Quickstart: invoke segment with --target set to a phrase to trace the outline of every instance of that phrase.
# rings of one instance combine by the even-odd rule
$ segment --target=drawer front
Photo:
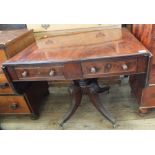
[[[63,68],[63,66],[51,66],[47,67],[44,66],[40,67],[29,67],[19,68],[15,68],[16,74],[19,80],[34,80],[32,79],[37,80],[37,79],[39,80],[44,79],[59,80],[64,79]]]
[[[111,75],[116,75],[127,74],[136,73],[137,69],[137,58],[133,58],[135,59],[118,60],[115,59],[111,60],[98,60],[90,62],[91,61],[87,62],[83,62],[82,64],[82,68],[84,76],[85,77],[96,77],[96,75],[98,76],[102,76],[106,75],[105,76],[110,74]]]
[[[4,74],[0,74],[0,94],[13,94],[14,93],[10,86],[9,85],[9,84]]]
[[[29,114],[31,113],[23,96],[0,96],[0,114],[21,114],[19,113],[24,114]]]
[[[152,65],[150,75],[149,84],[155,84],[155,65]]]

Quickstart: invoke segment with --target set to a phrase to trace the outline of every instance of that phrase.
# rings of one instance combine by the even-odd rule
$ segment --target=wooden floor
[[[80,107],[72,118],[64,125],[64,129],[79,130],[99,130],[110,129],[114,130],[123,129],[155,129],[155,110],[151,110],[149,114],[141,116],[138,113],[138,106],[135,98],[130,92],[130,88],[128,84],[127,80],[124,80],[121,85],[115,84],[111,89],[109,94],[103,94],[100,96],[107,109],[108,109],[117,120],[118,125],[117,128],[113,129],[112,125],[103,117],[97,111],[89,101],[86,95],[83,99]],[[59,127],[59,123],[61,119],[64,115],[68,109],[70,104],[70,98],[66,87],[51,87],[50,90],[50,94],[45,100],[42,107],[41,112],[41,117],[37,120],[32,120],[27,116],[9,116],[1,117],[1,125],[2,129],[15,130],[28,130],[26,129],[33,130],[59,130],[63,129]]]

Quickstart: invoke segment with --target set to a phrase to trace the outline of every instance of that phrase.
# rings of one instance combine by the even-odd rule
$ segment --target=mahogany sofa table
[[[7,77],[10,82],[12,87],[18,92],[20,92],[19,84],[24,82],[41,81],[66,80],[73,80],[73,85],[68,89],[72,97],[72,104],[71,108],[64,118],[60,125],[62,125],[72,116],[77,109],[80,104],[82,98],[82,94],[87,94],[93,104],[101,114],[107,118],[111,123],[115,125],[116,121],[104,107],[104,105],[100,102],[98,93],[108,91],[109,87],[100,88],[97,82],[97,79],[103,77],[108,77],[124,75],[132,75],[136,74],[140,75],[142,80],[141,84],[143,88],[147,85],[147,83],[149,76],[151,57],[151,53],[125,28],[120,29],[116,28],[114,29],[104,29],[73,33],[65,35],[57,35],[43,38],[39,40],[32,44],[15,56],[3,64],[3,69]],[[139,109],[142,110],[143,108],[140,103]]]

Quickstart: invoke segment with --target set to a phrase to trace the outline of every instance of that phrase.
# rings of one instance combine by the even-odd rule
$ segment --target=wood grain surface
[[[32,63],[49,62],[59,62],[78,61],[90,59],[95,59],[99,58],[112,57],[123,56],[138,55],[140,50],[147,50],[127,29],[123,28],[121,29],[106,29],[95,31],[87,32],[83,32],[74,34],[66,35],[61,35],[49,38],[45,38],[37,41],[37,42],[32,44],[28,47],[5,63],[6,64],[28,64]]]

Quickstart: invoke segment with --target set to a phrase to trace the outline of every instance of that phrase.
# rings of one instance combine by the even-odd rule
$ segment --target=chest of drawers
[[[149,108],[155,108],[155,24],[132,24],[134,25],[130,25],[130,29],[132,33],[136,36],[138,40],[140,40],[142,44],[143,44],[149,49],[153,56],[152,59],[152,65],[150,69],[149,79],[148,88],[147,86],[144,90],[140,85],[141,85],[141,79],[139,76],[135,75],[130,78],[130,83],[134,90],[136,90],[135,93],[137,98],[140,104],[141,101],[143,109],[142,107],[141,111],[144,113],[147,113]]]
[[[0,115],[5,114],[28,114],[34,116],[32,117],[37,116],[36,113],[38,113],[38,110],[41,98],[43,98],[44,94],[48,92],[48,88],[47,83],[42,83],[44,82],[39,83],[25,84],[26,91],[23,95],[18,93],[12,88],[3,71],[1,67],[0,70]],[[33,31],[31,30],[21,29],[23,30],[18,30],[0,31],[0,66],[6,61],[34,42],[35,42],[34,36],[33,35]],[[42,90],[40,90],[36,93],[33,89],[38,89],[39,86],[42,86]]]

